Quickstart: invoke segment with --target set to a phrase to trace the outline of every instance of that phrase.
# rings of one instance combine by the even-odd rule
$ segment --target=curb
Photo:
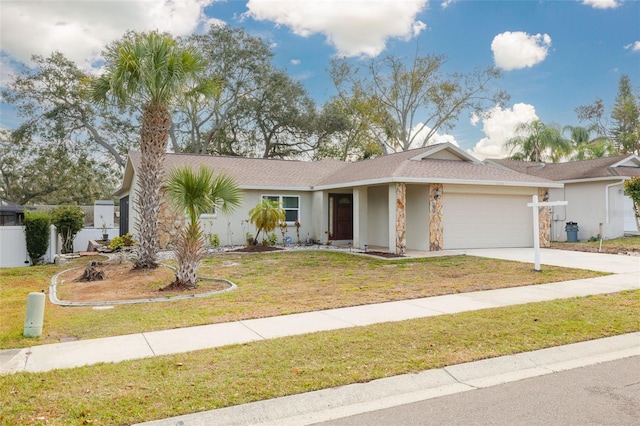
[[[209,411],[142,423],[139,425],[156,426],[173,426],[177,425],[202,426],[214,424],[218,426],[250,424],[265,426],[295,426],[327,421],[410,403],[521,380],[640,355],[640,332],[627,334],[517,354],[450,366],[439,369],[375,380],[370,382],[349,385]]]

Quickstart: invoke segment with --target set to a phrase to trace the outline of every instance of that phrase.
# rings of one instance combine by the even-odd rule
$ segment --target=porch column
[[[407,193],[407,185],[403,182],[397,182],[397,183],[389,185],[389,204],[393,204],[394,215],[389,214],[389,222],[394,222],[393,231],[389,233],[389,247],[395,240],[395,247],[390,247],[388,248],[397,254],[404,254],[407,248],[407,215],[406,211]],[[395,199],[395,203],[391,201]]]
[[[367,196],[368,192],[366,187],[359,187],[353,189],[353,247],[363,249],[368,240],[367,230],[368,226],[368,200]]]
[[[429,251],[438,251],[442,250],[443,244],[443,219],[442,215],[443,195],[443,184],[429,184]]]
[[[550,207],[538,207],[539,229],[539,239],[540,247],[550,247],[550,240],[551,220]],[[547,188],[538,188],[538,198],[541,202],[545,202],[549,201],[549,193]]]
[[[311,225],[308,232],[311,239],[317,239],[325,243],[328,241],[328,235],[324,232],[329,229],[328,195],[325,191],[317,191],[313,193],[312,200],[312,210],[313,214],[310,215]],[[305,241],[307,233],[302,231],[300,237],[301,241]]]

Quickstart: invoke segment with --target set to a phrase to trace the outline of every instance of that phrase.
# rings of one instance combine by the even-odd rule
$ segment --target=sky
[[[320,106],[336,93],[327,73],[330,60],[337,56],[365,62],[390,54],[401,57],[414,55],[416,49],[425,54],[446,55],[445,72],[469,72],[478,67],[496,66],[504,72],[497,86],[512,95],[509,104],[489,108],[481,117],[464,113],[450,134],[438,134],[435,141],[451,141],[480,159],[508,156],[503,144],[515,134],[517,124],[538,119],[547,124],[579,125],[574,108],[602,99],[609,115],[614,103],[620,77],[627,74],[635,88],[640,88],[640,0],[514,0],[496,1],[474,0],[89,0],[0,0],[0,86],[6,86],[15,70],[31,66],[30,57],[35,54],[47,56],[58,49],[86,71],[96,72],[104,46],[130,30],[140,31],[159,30],[182,36],[206,31],[210,24],[244,28],[249,34],[263,38],[274,52],[276,64],[302,83]],[[17,123],[14,111],[4,103],[0,107],[0,128],[14,128]]]

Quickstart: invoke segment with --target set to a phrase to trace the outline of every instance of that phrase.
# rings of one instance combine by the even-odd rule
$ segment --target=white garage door
[[[532,201],[530,196],[445,193],[443,207],[444,249],[480,248],[533,247],[532,208],[526,206]]]

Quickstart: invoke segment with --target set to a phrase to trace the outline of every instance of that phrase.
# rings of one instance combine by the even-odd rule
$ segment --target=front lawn
[[[333,331],[270,340],[170,356],[38,373],[21,373],[4,376],[0,382],[0,423],[10,425],[46,425],[126,424],[168,417],[371,380],[477,360],[632,332],[640,331],[640,290],[620,293],[536,303]]]
[[[415,259],[386,260],[360,256],[342,252],[310,251],[284,251],[261,254],[237,253],[216,254],[209,257],[199,271],[201,275],[228,279],[238,284],[238,289],[229,293],[202,299],[118,306],[109,310],[96,310],[89,307],[62,307],[46,303],[43,336],[38,339],[27,339],[22,336],[28,292],[46,290],[51,276],[65,268],[53,265],[19,268],[0,268],[0,349],[15,348],[58,342],[62,339],[86,339],[295,313],[332,308],[480,290],[545,283],[598,276],[603,274],[590,271],[545,266],[542,272],[534,272],[531,264],[464,256]],[[75,265],[84,265],[87,260],[78,260]]]

